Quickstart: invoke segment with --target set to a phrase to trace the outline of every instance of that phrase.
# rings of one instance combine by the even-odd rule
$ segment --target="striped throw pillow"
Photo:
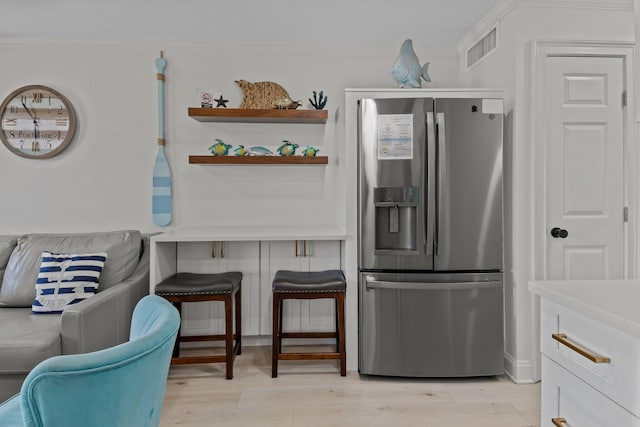
[[[107,253],[73,254],[58,254],[47,252],[43,252],[38,276],[36,284],[36,296],[32,306],[32,313],[61,313],[65,307],[75,304],[95,294],[98,288],[100,275],[107,257]]]

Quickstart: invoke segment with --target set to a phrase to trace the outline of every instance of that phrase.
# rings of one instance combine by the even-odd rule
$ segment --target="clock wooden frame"
[[[47,86],[39,85],[28,85],[15,90],[6,97],[0,106],[0,139],[9,150],[19,156],[31,159],[43,159],[52,157],[63,151],[73,139],[76,127],[76,116],[71,102],[58,91]]]

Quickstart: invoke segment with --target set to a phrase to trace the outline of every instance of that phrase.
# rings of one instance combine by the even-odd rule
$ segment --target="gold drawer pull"
[[[552,418],[552,423],[557,427],[567,427],[566,420],[563,418]]]
[[[562,344],[566,346],[588,359],[595,363],[610,363],[611,359],[608,357],[603,356],[595,355],[591,353],[577,344],[572,342],[568,339],[566,334],[558,333],[556,334],[552,334],[552,338]]]
[[[217,242],[213,241],[211,243],[211,257],[214,258],[216,257],[216,243]],[[224,241],[220,241],[219,243],[220,245],[219,256],[222,258],[224,258]]]

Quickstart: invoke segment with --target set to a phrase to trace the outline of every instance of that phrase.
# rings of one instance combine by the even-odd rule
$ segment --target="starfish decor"
[[[218,107],[223,107],[227,108],[226,103],[229,102],[228,100],[224,99],[222,95],[219,95],[221,96],[217,99],[215,99],[217,105],[215,106]]]

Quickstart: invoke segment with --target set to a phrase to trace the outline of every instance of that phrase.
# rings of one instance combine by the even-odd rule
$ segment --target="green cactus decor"
[[[314,92],[313,90],[313,100],[309,97],[309,101],[313,107],[317,110],[322,110],[326,105],[328,98],[327,96],[324,96],[323,91],[320,91],[318,95],[315,90]]]

